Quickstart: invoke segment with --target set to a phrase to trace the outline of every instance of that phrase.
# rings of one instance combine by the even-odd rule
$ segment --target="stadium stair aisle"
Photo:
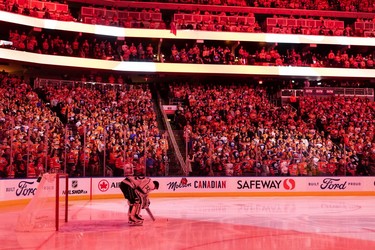
[[[159,102],[163,103],[163,99],[159,99],[159,96],[158,89],[155,83],[149,83],[149,88],[151,92],[153,100],[153,104],[155,112],[157,116],[156,120],[157,120],[159,130],[161,131],[165,131],[167,130],[165,124],[166,123],[170,121],[164,121],[162,115],[160,108],[158,104]],[[167,154],[167,155],[169,159],[169,167],[168,176],[178,176],[182,175],[182,172],[180,164],[179,164],[177,159],[176,154],[170,144]],[[179,140],[180,140],[179,136],[174,133],[174,136],[176,140],[177,144],[181,151],[181,148],[179,144]]]

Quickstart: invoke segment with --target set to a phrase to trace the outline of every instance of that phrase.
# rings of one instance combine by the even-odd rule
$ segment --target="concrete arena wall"
[[[375,196],[375,177],[291,177],[286,177],[156,177],[152,179],[159,181],[160,185],[159,189],[151,193],[150,197],[193,197],[216,196]],[[123,177],[96,177],[94,178],[70,178],[68,182],[69,194],[69,200],[75,200],[117,198],[123,198],[122,194],[119,188],[119,184],[123,179]],[[23,204],[29,201],[35,194],[38,184],[35,179],[5,179],[0,181],[0,204],[3,205]]]

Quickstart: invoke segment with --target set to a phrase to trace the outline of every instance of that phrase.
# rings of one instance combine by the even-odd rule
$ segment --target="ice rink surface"
[[[156,219],[155,223],[151,220],[146,211],[142,210],[142,215],[145,220],[143,226],[129,226],[127,222],[127,204],[124,199],[107,199],[91,201],[72,201],[69,205],[69,223],[62,225],[59,232],[52,231],[46,232],[16,232],[15,227],[18,215],[23,207],[6,207],[0,209],[0,250],[38,249],[85,250],[129,249],[134,250],[143,249],[156,250],[186,250],[259,249],[297,250],[314,249],[338,250],[342,249],[359,250],[370,250],[375,249],[375,198],[370,196],[358,197],[322,197],[314,196],[312,197],[213,197],[191,198],[151,198],[150,208]]]

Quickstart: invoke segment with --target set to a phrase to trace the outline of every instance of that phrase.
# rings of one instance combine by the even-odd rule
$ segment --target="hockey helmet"
[[[156,189],[160,188],[159,187],[159,182],[157,181],[153,181],[155,188]]]

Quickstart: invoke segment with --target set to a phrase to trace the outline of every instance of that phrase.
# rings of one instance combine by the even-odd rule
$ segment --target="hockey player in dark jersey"
[[[131,176],[127,176],[120,184],[120,188],[125,197],[128,201],[129,206],[129,210],[128,214],[129,218],[129,224],[134,225],[142,225],[143,221],[142,217],[140,216],[140,212],[142,208],[148,208],[150,202],[148,196],[149,193],[154,190],[159,188],[159,183],[156,181],[152,181],[149,177]]]

